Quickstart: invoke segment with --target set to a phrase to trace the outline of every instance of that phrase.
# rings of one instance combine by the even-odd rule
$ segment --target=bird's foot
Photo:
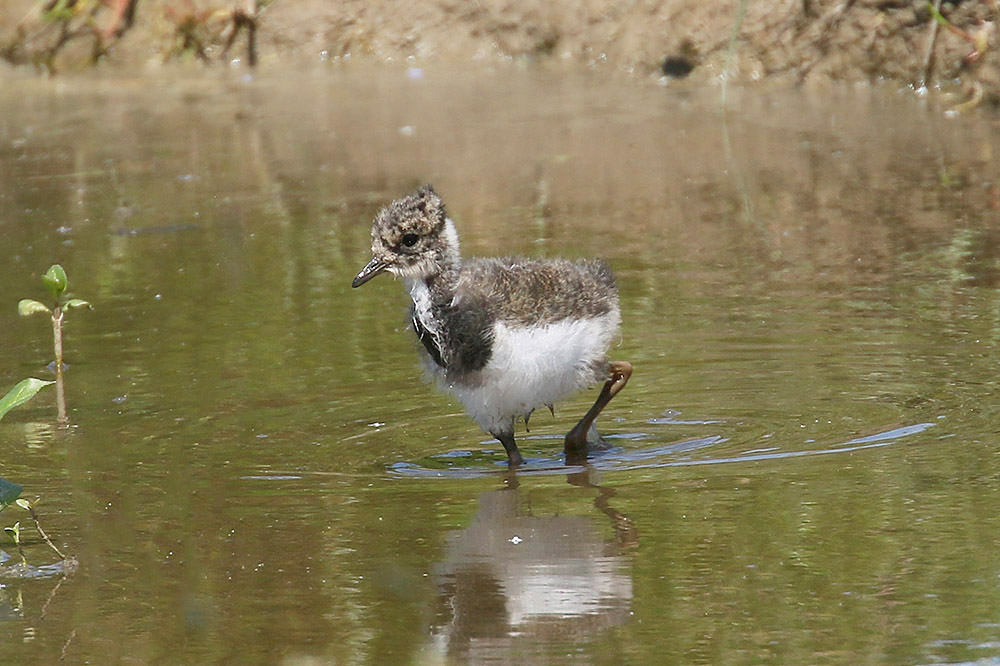
[[[603,451],[612,448],[612,444],[607,441],[598,431],[595,425],[592,424],[587,432],[586,441],[588,450],[593,451]]]
[[[493,436],[502,443],[507,454],[510,467],[515,467],[525,463],[521,455],[514,439],[513,433],[500,433]]]
[[[611,447],[599,434],[594,426],[596,418],[610,401],[627,383],[632,373],[632,366],[627,362],[611,362],[609,366],[609,377],[594,404],[577,424],[566,434],[564,448],[568,461],[581,459],[585,461],[587,451],[605,450]]]
[[[611,448],[611,444],[606,441],[598,431],[595,425],[591,423],[588,429],[584,430],[579,423],[565,435],[564,444],[564,449],[567,454],[584,455],[588,452],[601,451]]]

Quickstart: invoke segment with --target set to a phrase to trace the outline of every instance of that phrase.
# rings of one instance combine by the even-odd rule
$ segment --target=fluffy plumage
[[[372,259],[351,283],[356,288],[384,270],[403,278],[412,300],[411,321],[440,385],[455,396],[481,428],[503,442],[513,465],[522,461],[513,438],[515,419],[528,418],[535,408],[552,404],[579,390],[609,378],[609,364],[604,354],[620,328],[620,312],[614,276],[603,261],[538,260],[519,258],[480,258],[461,260],[457,233],[438,194],[428,185],[390,204],[377,214],[372,227]],[[593,408],[588,429],[602,406]]]

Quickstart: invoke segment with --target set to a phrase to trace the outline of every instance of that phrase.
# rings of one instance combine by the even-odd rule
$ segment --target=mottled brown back
[[[471,258],[462,262],[456,295],[459,300],[470,299],[483,304],[491,317],[503,321],[525,325],[550,323],[570,317],[593,317],[605,314],[618,306],[618,296],[614,276],[606,263],[600,260],[532,259],[506,257],[502,258]]]

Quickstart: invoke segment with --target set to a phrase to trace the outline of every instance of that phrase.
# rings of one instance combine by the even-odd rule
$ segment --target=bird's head
[[[352,287],[358,287],[382,272],[388,272],[404,278],[426,279],[451,268],[459,262],[458,239],[452,221],[447,217],[443,201],[430,185],[424,185],[411,194],[394,201],[380,211],[375,217],[371,231],[372,245],[372,258],[352,281]]]

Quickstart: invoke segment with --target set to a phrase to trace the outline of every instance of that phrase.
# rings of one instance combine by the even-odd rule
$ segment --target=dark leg
[[[513,432],[508,433],[494,434],[494,437],[501,442],[508,455],[509,465],[512,467],[520,465],[524,462],[516,444],[514,439]]]
[[[569,432],[565,437],[564,450],[568,458],[572,456],[577,459],[587,451],[587,436],[594,422],[603,409],[611,400],[627,383],[632,373],[632,365],[627,362],[617,361],[610,364],[609,372],[610,376],[594,404],[583,417]]]

